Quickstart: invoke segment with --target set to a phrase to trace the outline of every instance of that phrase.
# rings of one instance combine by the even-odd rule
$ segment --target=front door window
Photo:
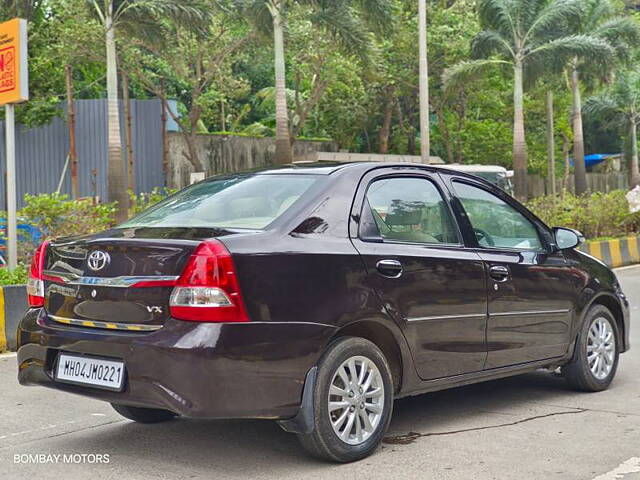
[[[478,242],[481,247],[491,247],[506,248],[518,250],[542,250],[542,244],[535,225],[513,207],[495,195],[485,190],[466,183],[455,181],[454,186],[457,195],[464,208]]]

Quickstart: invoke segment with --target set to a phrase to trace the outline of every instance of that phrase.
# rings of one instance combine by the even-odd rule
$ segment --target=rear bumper
[[[296,415],[300,406],[305,376],[318,360],[324,346],[336,329],[330,326],[307,323],[276,323],[258,322],[217,324],[197,323],[169,320],[162,329],[149,333],[116,332],[56,324],[48,319],[44,309],[34,309],[27,312],[18,329],[18,380],[23,385],[39,385],[110,402],[146,407],[167,409],[183,416],[213,418],[289,418]],[[124,391],[114,392],[56,382],[52,376],[57,354],[62,351],[124,360],[127,373]]]

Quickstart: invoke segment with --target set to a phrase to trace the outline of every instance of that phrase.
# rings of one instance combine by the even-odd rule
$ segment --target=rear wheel
[[[310,434],[298,434],[300,441],[304,448],[317,457],[338,462],[349,462],[361,459],[371,454],[379,445],[388,427],[391,418],[393,402],[393,384],[389,366],[385,357],[378,347],[369,341],[361,338],[345,337],[334,342],[324,354],[318,366],[318,373],[314,391],[314,431]]]
[[[171,420],[177,415],[167,410],[137,407],[112,403],[114,410],[124,417],[137,422],[149,424],[154,423],[158,423]]]
[[[620,337],[615,319],[609,310],[600,304],[589,309],[576,343],[574,356],[571,362],[562,368],[562,372],[569,384],[579,390],[591,392],[602,391],[609,387],[615,375],[618,366]]]

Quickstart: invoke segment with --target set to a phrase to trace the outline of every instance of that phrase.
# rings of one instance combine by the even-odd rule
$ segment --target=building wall
[[[23,206],[23,194],[51,193],[55,192],[64,169],[69,147],[69,133],[65,113],[63,117],[56,118],[48,125],[32,128],[16,125],[16,168],[18,207]],[[97,196],[106,200],[107,190],[107,106],[105,99],[76,101],[76,137],[80,192],[81,196]],[[162,170],[162,147],[161,102],[157,100],[132,100],[132,140],[136,171],[136,188],[138,192],[147,191],[164,185],[164,176]],[[6,170],[4,134],[0,134],[0,209],[6,209]],[[71,194],[70,168],[68,168],[62,182],[61,193]],[[122,113],[121,120],[121,131],[124,144],[124,117]],[[4,132],[3,120],[0,124],[0,132]],[[66,104],[62,108],[66,113]]]
[[[274,138],[241,137],[220,135],[197,135],[197,150],[199,158],[206,168],[206,176],[223,173],[236,172],[268,165],[274,163],[275,147]],[[169,169],[167,183],[168,187],[177,188],[183,187],[189,184],[190,176],[195,170],[186,156],[186,144],[182,135],[178,133],[169,133],[169,144],[168,153]],[[337,144],[332,142],[297,140],[294,145],[294,157],[299,158],[313,151],[337,151]]]
[[[592,192],[607,192],[618,189],[629,190],[629,175],[625,172],[619,172],[613,171],[605,173],[598,173],[588,172],[586,175],[588,190]],[[533,198],[546,195],[551,193],[551,186],[547,179],[539,175],[528,174],[528,194],[529,198]],[[574,175],[570,174],[568,181],[568,190],[574,193],[575,189]],[[564,187],[561,178],[556,178],[556,191],[561,192]]]

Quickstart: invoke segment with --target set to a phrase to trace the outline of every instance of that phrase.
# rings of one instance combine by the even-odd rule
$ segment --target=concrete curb
[[[15,351],[17,347],[17,340],[16,336],[19,322],[27,309],[27,297],[25,285],[0,286],[0,353],[4,350]]]
[[[632,236],[612,240],[592,242],[588,242],[579,247],[580,250],[601,260],[613,268],[640,263],[640,236]]]

